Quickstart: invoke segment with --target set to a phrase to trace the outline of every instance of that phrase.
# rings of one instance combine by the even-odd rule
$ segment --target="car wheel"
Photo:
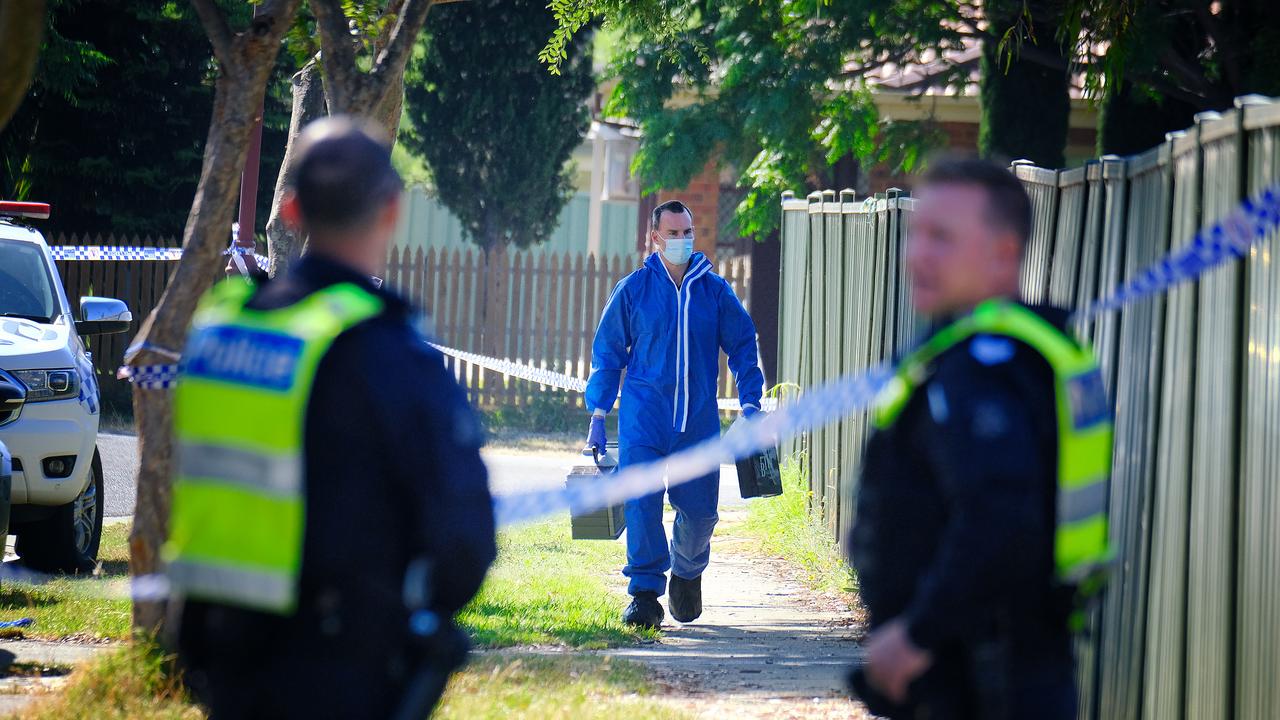
[[[92,571],[96,566],[102,529],[104,501],[103,473],[99,456],[96,449],[91,462],[90,480],[84,490],[70,503],[57,507],[51,516],[43,520],[22,525],[16,541],[16,551],[25,566],[36,571],[74,573]]]

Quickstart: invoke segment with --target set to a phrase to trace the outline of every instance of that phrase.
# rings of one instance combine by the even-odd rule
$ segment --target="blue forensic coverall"
[[[759,407],[764,379],[759,363],[755,325],[727,282],[715,273],[705,255],[695,252],[690,258],[683,281],[678,288],[657,252],[649,256],[642,267],[618,282],[605,306],[592,346],[592,369],[585,396],[589,409],[611,410],[617,398],[620,381],[625,368],[619,413],[619,466],[624,467],[656,460],[718,435],[720,427],[717,405],[717,385],[720,349],[725,350],[736,381],[740,404]],[[711,535],[718,519],[719,471],[668,489],[676,517],[669,550],[663,522],[663,491],[626,502],[627,563],[622,573],[630,579],[628,593],[646,592],[665,593],[667,569],[685,580],[699,577],[709,563]]]

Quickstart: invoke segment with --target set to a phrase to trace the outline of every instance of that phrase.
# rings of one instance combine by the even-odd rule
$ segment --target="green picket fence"
[[[1082,718],[1280,718],[1280,313],[1280,245],[1273,236],[1243,260],[1209,272],[1198,281],[1078,325],[1077,331],[1094,345],[1116,407],[1116,440],[1111,506],[1113,543],[1118,555],[1114,576],[1088,637],[1080,643]],[[1248,96],[1229,112],[1202,114],[1194,127],[1135,157],[1104,157],[1073,170],[1050,170],[1016,162],[1013,169],[1033,199],[1034,231],[1021,279],[1028,300],[1076,307],[1098,298],[1233,209],[1242,199],[1280,181],[1280,102]],[[900,254],[915,201],[894,191],[863,200],[829,191],[800,199],[784,195],[778,380],[806,387],[889,360],[913,340],[916,324]],[[864,412],[794,440],[786,450],[806,456],[813,498],[842,542],[852,522],[852,499],[868,421]]]

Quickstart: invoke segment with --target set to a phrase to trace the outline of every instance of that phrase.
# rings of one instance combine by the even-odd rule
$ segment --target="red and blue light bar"
[[[19,217],[31,219],[49,219],[51,209],[49,203],[8,201],[0,201],[0,216]]]

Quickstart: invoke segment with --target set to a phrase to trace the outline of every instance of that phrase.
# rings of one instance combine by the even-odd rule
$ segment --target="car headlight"
[[[26,386],[28,391],[26,401],[28,403],[58,400],[78,397],[80,390],[80,380],[78,372],[71,367],[45,370],[20,370],[10,371],[11,375]]]

